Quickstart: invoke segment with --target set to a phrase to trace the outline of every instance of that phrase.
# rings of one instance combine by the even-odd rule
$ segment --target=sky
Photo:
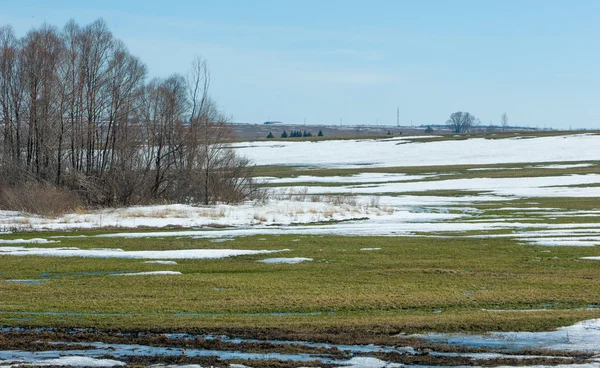
[[[131,52],[147,65],[150,77],[167,77],[174,73],[185,74],[195,56],[206,58],[211,72],[211,94],[221,108],[236,123],[259,123],[272,120],[290,123],[359,125],[395,125],[397,107],[401,125],[444,124],[453,111],[467,111],[479,118],[483,125],[499,124],[501,114],[507,112],[509,124],[542,128],[600,128],[600,0],[519,0],[474,1],[462,0],[369,0],[255,0],[171,1],[145,0],[66,1],[0,0],[0,24],[11,24],[19,37],[45,23],[62,28],[70,18],[83,25],[102,17],[115,37],[125,42]]]

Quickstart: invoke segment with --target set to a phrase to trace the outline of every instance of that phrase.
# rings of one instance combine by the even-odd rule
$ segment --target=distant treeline
[[[289,138],[307,137],[311,137],[314,135],[309,131],[291,131],[289,135],[288,134],[285,130],[281,133],[280,138]],[[271,131],[269,133],[266,138],[270,139],[275,137],[274,136]],[[320,129],[317,135],[317,136],[322,137],[323,135],[322,131]]]
[[[112,35],[102,19],[85,26],[70,21],[61,29],[46,25],[30,31],[22,38],[17,38],[10,26],[0,27],[0,166],[3,174],[0,180],[1,187],[23,188],[30,185],[47,186],[73,191],[86,203],[105,205],[120,205],[164,201],[211,203],[215,201],[235,202],[248,198],[255,190],[251,180],[249,163],[228,147],[232,132],[226,124],[227,120],[208,96],[209,74],[206,62],[197,57],[186,77],[175,73],[168,78],[147,80],[147,68],[138,58],[130,54],[126,46]]]

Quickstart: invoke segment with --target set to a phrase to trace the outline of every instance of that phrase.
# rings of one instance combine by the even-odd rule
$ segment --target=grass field
[[[279,257],[308,257],[314,261],[297,264],[264,264],[256,261],[273,255],[241,256],[218,260],[178,260],[176,265],[147,264],[138,259],[111,259],[2,256],[2,280],[39,280],[32,284],[21,282],[0,282],[0,324],[7,325],[102,327],[123,329],[138,328],[206,328],[225,327],[243,329],[267,326],[295,330],[301,326],[308,331],[335,329],[379,329],[401,331],[437,331],[534,330],[551,328],[574,320],[600,316],[596,303],[600,300],[599,262],[578,260],[580,257],[598,255],[593,247],[545,247],[520,245],[509,239],[442,239],[418,237],[382,237],[290,236],[262,237],[254,236],[221,243],[201,239],[149,238],[130,239],[93,237],[61,239],[60,247],[97,248],[117,248],[128,250],[202,249],[207,248],[289,250],[275,255]],[[157,270],[179,270],[183,275],[111,276],[111,273],[143,272]],[[65,234],[26,234],[33,237]],[[541,310],[527,313],[518,310]],[[367,247],[381,250],[360,250]]]

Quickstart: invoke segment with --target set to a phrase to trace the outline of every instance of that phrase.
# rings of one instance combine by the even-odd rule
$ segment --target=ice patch
[[[342,364],[343,367],[360,368],[399,368],[404,366],[402,364],[386,362],[382,360],[376,358],[370,357],[354,357],[347,362]]]
[[[579,351],[600,354],[600,346],[597,341],[600,341],[600,319],[593,319],[580,322],[571,326],[559,328],[553,331],[545,332],[493,332],[485,335],[455,334],[434,333],[426,334],[410,335],[410,337],[416,337],[425,339],[434,342],[441,342],[453,345],[469,347],[486,347],[500,349],[513,350],[517,349],[524,350],[530,349],[537,350]]]
[[[302,262],[308,261],[312,261],[314,259],[310,258],[294,257],[296,258],[270,258],[257,261],[263,263],[276,264],[296,264]]]

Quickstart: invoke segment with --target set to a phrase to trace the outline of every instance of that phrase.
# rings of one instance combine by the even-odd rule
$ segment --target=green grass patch
[[[341,326],[348,329],[390,323],[413,330],[477,330],[507,322],[504,315],[491,317],[481,309],[557,309],[542,321],[537,314],[523,313],[513,316],[524,327],[546,328],[583,315],[582,311],[564,311],[573,308],[584,308],[600,300],[599,262],[578,260],[583,256],[600,255],[598,248],[521,246],[509,239],[488,239],[404,237],[271,236],[239,238],[225,243],[213,243],[205,239],[175,238],[63,238],[58,246],[74,246],[82,248],[119,248],[128,250],[212,248],[290,250],[282,253],[235,257],[218,260],[179,260],[177,265],[145,264],[144,260],[0,256],[0,325],[57,325],[127,328],[148,328],[209,327],[221,324],[239,328],[250,328],[259,324],[321,328]],[[184,275],[164,276],[110,276],[109,272],[138,272],[156,270],[178,270]],[[255,261],[270,257],[309,257],[314,261],[297,264],[263,264]],[[41,279],[44,283],[32,285],[5,282],[12,279]],[[359,249],[380,247],[380,251],[363,251]],[[586,312],[586,316],[600,316],[600,312]],[[43,312],[68,313],[59,315],[47,315]],[[45,232],[31,237],[47,237]]]

